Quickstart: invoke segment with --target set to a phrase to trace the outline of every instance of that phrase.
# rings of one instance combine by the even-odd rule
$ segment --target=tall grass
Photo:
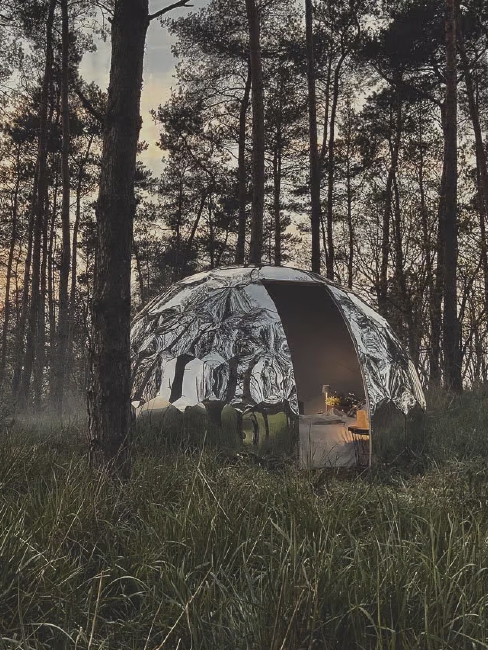
[[[430,408],[424,449],[413,453],[424,469],[409,472],[399,464],[348,480],[331,474],[300,472],[289,466],[271,472],[245,460],[212,452],[157,455],[147,449],[139,453],[131,482],[121,483],[91,472],[83,452],[82,429],[78,425],[36,433],[31,428],[4,433],[0,448],[0,648],[139,649],[247,649],[278,650],[381,649],[470,650],[488,647],[488,450],[483,436],[488,418],[481,414],[487,397],[467,395],[459,403],[438,395]]]

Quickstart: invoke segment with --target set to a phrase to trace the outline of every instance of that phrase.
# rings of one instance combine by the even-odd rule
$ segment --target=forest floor
[[[0,442],[0,649],[78,648],[234,650],[396,649],[454,650],[488,648],[488,393],[468,392],[459,398],[441,394],[430,396],[426,432],[418,449],[394,456],[363,475],[299,471],[289,465],[267,469],[246,458],[207,452],[160,454],[146,446],[139,449],[132,479],[125,484],[95,473],[88,465],[83,422],[44,428],[37,422],[19,424],[4,418]]]

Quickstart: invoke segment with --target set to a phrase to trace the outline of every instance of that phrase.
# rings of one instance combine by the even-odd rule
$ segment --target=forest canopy
[[[387,318],[409,351],[426,384],[443,384],[452,388],[488,382],[487,344],[488,266],[486,223],[488,208],[487,136],[488,124],[488,7],[483,1],[419,0],[213,0],[175,15],[152,9],[161,37],[169,32],[176,68],[169,98],[154,101],[152,117],[159,130],[160,163],[147,168],[139,158],[135,172],[131,274],[132,314],[171,283],[197,271],[235,263],[263,263],[311,268],[360,293]],[[87,0],[10,0],[0,11],[0,217],[2,226],[0,237],[0,381],[2,393],[25,405],[52,404],[60,412],[70,396],[85,393],[89,372],[97,233],[96,208],[102,162],[102,143],[110,117],[106,91],[79,72],[84,55],[109,36],[117,2],[91,2]],[[138,142],[139,155],[148,143]]]

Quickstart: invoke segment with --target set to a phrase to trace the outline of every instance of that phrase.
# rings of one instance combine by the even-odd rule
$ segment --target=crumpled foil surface
[[[269,411],[283,410],[298,414],[297,392],[289,347],[279,314],[263,283],[267,281],[320,283],[325,286],[343,317],[357,351],[371,415],[385,402],[393,402],[405,415],[417,405],[425,409],[425,400],[418,374],[408,355],[386,321],[355,294],[313,273],[291,268],[265,266],[225,268],[197,274],[178,282],[146,306],[134,319],[131,330],[132,400],[144,403],[158,396],[183,410],[187,407],[216,400],[241,410],[256,407]]]

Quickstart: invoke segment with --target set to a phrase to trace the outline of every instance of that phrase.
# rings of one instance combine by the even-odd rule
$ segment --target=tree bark
[[[75,218],[73,226],[71,265],[71,277],[69,301],[69,314],[70,312],[69,324],[67,358],[67,367],[71,369],[73,362],[73,350],[75,323],[76,303],[78,248],[78,236],[81,218],[81,205],[83,176],[86,165],[88,161],[94,136],[92,134],[89,139],[85,155],[79,166],[76,190],[76,201]]]
[[[261,264],[263,244],[264,192],[265,184],[265,162],[264,103],[260,35],[260,21],[259,14],[255,0],[246,0],[246,6],[248,23],[252,94],[252,107],[253,121],[252,130],[253,138],[252,161],[252,177],[253,185],[252,196],[251,229],[249,257],[249,263],[253,265]]]
[[[425,260],[425,282],[424,286],[428,291],[429,298],[432,299],[434,288],[434,281],[432,265],[432,255],[431,236],[428,219],[429,215],[428,209],[426,203],[424,175],[424,169],[425,165],[424,160],[423,125],[422,116],[422,104],[418,111],[419,125],[419,141],[418,145],[419,153],[418,180],[419,190],[420,210]]]
[[[246,161],[246,120],[249,103],[251,84],[251,70],[250,59],[248,59],[247,68],[247,74],[243,98],[240,105],[239,124],[238,153],[238,181],[239,203],[238,228],[238,232],[236,248],[235,263],[239,265],[244,264],[245,258],[245,245],[247,214],[246,212],[247,202],[247,184]]]
[[[442,319],[442,299],[444,291],[444,278],[445,264],[444,260],[445,250],[445,209],[444,205],[445,199],[446,169],[444,160],[440,186],[438,212],[438,229],[436,246],[437,258],[435,278],[433,282],[433,292],[430,298],[430,327],[431,335],[430,340],[429,363],[429,386],[436,387],[440,386],[441,382],[441,365],[440,361],[441,347]],[[442,107],[442,123],[444,129],[444,107]]]
[[[327,277],[334,281],[334,251],[333,228],[333,209],[334,187],[335,163],[334,152],[335,154],[335,126],[339,92],[340,73],[345,56],[343,53],[338,62],[334,74],[333,92],[329,130],[328,154],[327,207],[327,242],[328,254],[326,262],[327,268]]]
[[[282,260],[281,231],[281,184],[282,162],[282,156],[281,133],[279,127],[277,137],[278,142],[275,147],[273,159],[273,200],[274,222],[274,266],[281,266]]]
[[[402,131],[402,101],[397,91],[395,112],[392,126],[395,130],[395,136],[390,146],[391,160],[387,180],[385,195],[385,206],[383,215],[382,234],[381,258],[378,299],[378,304],[379,310],[382,315],[387,315],[388,309],[388,271],[390,251],[390,238],[392,207],[393,193],[393,185],[398,165]]]
[[[91,459],[99,466],[127,476],[131,470],[129,440],[131,420],[130,391],[130,287],[133,222],[135,208],[134,185],[138,137],[141,125],[140,108],[145,40],[148,24],[148,0],[117,0],[112,25],[111,68],[104,131],[100,181],[97,205],[97,246],[92,305],[92,380],[89,392],[89,405],[91,448]]]
[[[51,372],[50,381],[51,399],[52,401],[52,391],[54,387],[54,374],[56,370],[56,356],[57,338],[56,321],[55,288],[56,283],[55,276],[55,269],[54,254],[56,230],[55,226],[57,213],[58,176],[57,169],[54,175],[52,207],[49,228],[49,235],[47,255],[47,294],[48,316],[50,340],[50,356],[51,364],[50,368]]]
[[[41,251],[46,215],[47,171],[48,129],[48,114],[49,92],[51,80],[53,63],[53,28],[56,0],[50,0],[46,29],[46,55],[39,114],[39,125],[36,190],[33,196],[33,212],[34,216],[33,229],[32,274],[32,285],[31,300],[28,319],[28,329],[24,360],[24,369],[21,381],[20,394],[21,400],[26,403],[29,395],[31,379],[36,355],[42,342],[42,335],[38,328],[42,326],[41,255]],[[39,376],[39,363],[37,363],[37,373]],[[44,364],[42,358],[40,364]]]
[[[185,249],[186,251],[183,266],[183,275],[185,277],[188,265],[188,260],[198,228],[209,193],[211,194],[213,190],[213,183],[211,186],[203,191],[200,201],[200,203],[196,217],[191,229],[190,234],[185,244]],[[239,264],[244,262],[243,259]],[[236,264],[238,263],[236,260]]]
[[[34,238],[33,234],[35,219],[35,207],[33,198],[29,217],[27,249],[24,266],[24,273],[22,289],[22,297],[20,305],[20,315],[15,338],[14,351],[14,367],[12,383],[12,394],[15,400],[20,399],[22,371],[24,355],[23,352],[29,306],[29,292],[32,262],[33,242]],[[33,197],[37,195],[38,177],[38,169],[36,168],[34,176],[33,189]]]
[[[208,244],[210,263],[210,269],[215,269],[215,238],[213,218],[213,210],[212,195],[210,195],[207,202],[208,215],[209,235],[209,240]]]
[[[352,118],[350,101],[348,102],[347,115],[347,123],[345,131],[346,145],[346,194],[347,214],[348,236],[347,278],[347,284],[348,288],[352,289],[353,283],[354,243],[354,234],[353,213],[352,209],[353,201],[352,176],[351,169],[352,143]]]
[[[394,213],[395,217],[393,226],[394,236],[395,262],[395,271],[400,300],[402,321],[406,324],[408,347],[409,353],[415,364],[418,365],[418,359],[419,349],[416,343],[413,307],[411,297],[407,285],[407,281],[405,271],[401,217],[400,193],[397,178],[395,174],[394,181]]]
[[[329,52],[325,90],[324,103],[324,112],[323,127],[322,142],[319,159],[319,163],[320,169],[323,169],[328,147],[329,112],[330,94],[330,86],[332,75],[332,56]]]
[[[457,313],[457,265],[458,251],[457,228],[457,72],[456,49],[456,0],[446,0],[445,30],[446,44],[446,72],[445,123],[445,140],[444,155],[446,168],[445,201],[444,205],[445,209],[445,245],[444,262],[445,268],[443,338],[444,366],[444,380],[446,388],[457,391],[462,391],[460,335],[460,325]]]
[[[136,242],[137,241],[133,241],[132,249],[136,265],[136,270],[137,280],[139,287],[139,291],[140,307],[144,306],[146,302],[146,293],[144,284],[144,280],[142,268],[141,260],[139,252],[139,248]]]
[[[11,309],[10,300],[10,290],[15,249],[17,242],[18,202],[21,176],[20,165],[20,157],[21,147],[19,143],[17,149],[16,162],[15,166],[16,176],[12,206],[12,217],[11,224],[12,228],[7,265],[5,283],[4,306],[4,318],[2,332],[2,337],[0,363],[0,388],[5,378],[5,374],[7,358],[7,349],[8,331],[10,320],[10,313]]]
[[[44,390],[44,374],[47,364],[46,339],[46,303],[48,284],[49,239],[51,230],[48,218],[49,212],[49,202],[48,179],[46,175],[46,183],[44,195],[42,202],[43,207],[41,257],[40,276],[39,302],[37,316],[37,322],[35,342],[35,354],[33,370],[33,389],[34,405],[37,410],[41,408]],[[56,206],[53,200],[52,211],[53,218]],[[48,123],[52,124],[52,113]]]
[[[465,48],[461,26],[458,24],[458,46],[463,70],[469,109],[475,140],[475,146],[478,175],[478,190],[480,209],[481,260],[482,264],[484,283],[484,293],[485,311],[488,311],[488,251],[486,231],[486,222],[488,218],[488,167],[486,151],[482,135],[479,112],[476,100],[473,80],[470,67]]]
[[[53,388],[52,396],[54,410],[60,417],[63,412],[63,406],[69,335],[69,300],[68,289],[71,251],[70,246],[70,179],[69,160],[70,138],[69,109],[69,29],[68,0],[60,0],[61,7],[62,39],[62,68],[61,91],[62,141],[61,167],[62,183],[62,207],[61,212],[62,234],[62,245],[59,281],[59,305],[55,357],[53,361],[54,365]]]
[[[312,0],[305,0],[306,43],[307,53],[307,74],[308,92],[309,126],[310,168],[311,223],[311,268],[313,272],[320,273],[320,226],[322,217],[321,213],[320,192],[320,178],[319,159],[317,145],[316,95],[315,80],[315,65],[313,35],[312,4]]]

